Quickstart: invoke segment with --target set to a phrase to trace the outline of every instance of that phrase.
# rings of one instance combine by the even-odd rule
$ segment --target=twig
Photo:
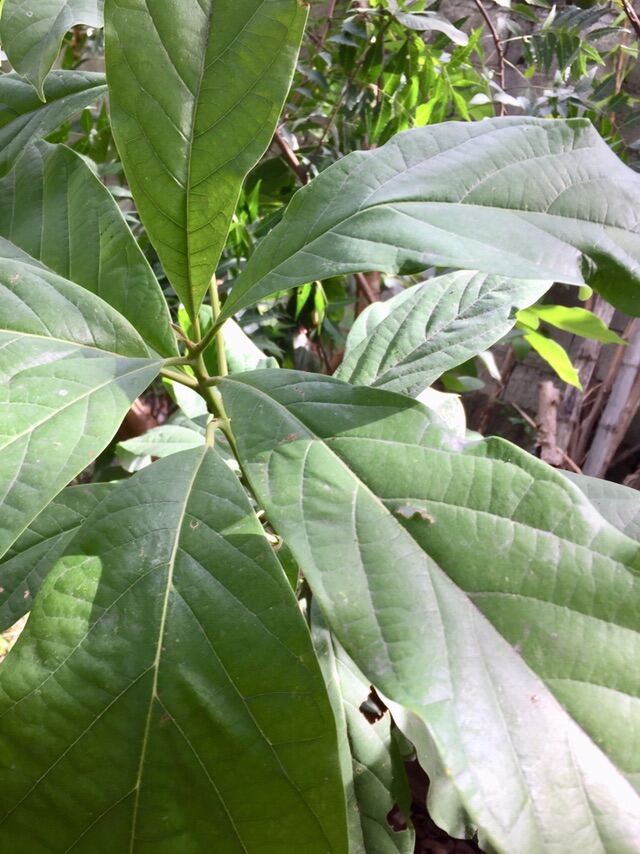
[[[356,273],[354,276],[357,286],[359,290],[368,302],[370,304],[378,301],[379,297],[374,291],[369,281],[364,273]]]
[[[630,0],[620,0],[625,13],[639,40],[640,40],[640,18],[634,8]]]
[[[305,185],[309,183],[309,177],[306,170],[291,147],[284,138],[279,130],[275,131],[274,140],[280,149],[285,160],[302,184]]]
[[[505,91],[506,81],[505,53],[504,48],[495,26],[484,5],[482,0],[474,0],[475,4],[483,17],[490,31],[495,46],[499,67],[499,75],[500,85],[503,92]],[[504,103],[500,103],[500,116],[506,115],[506,107]],[[621,1],[626,2],[626,0]]]

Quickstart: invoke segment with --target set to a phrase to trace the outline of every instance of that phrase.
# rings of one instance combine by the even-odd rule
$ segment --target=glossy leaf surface
[[[0,176],[6,175],[31,141],[46,137],[72,116],[106,94],[107,89],[104,74],[60,70],[51,73],[45,85],[46,104],[41,102],[32,86],[13,73],[0,75]]]
[[[9,550],[0,562],[0,630],[6,630],[31,609],[34,598],[46,576],[50,572],[81,525],[101,501],[114,490],[115,484],[106,483],[72,486],[62,491],[36,518]]]
[[[1,766],[4,784],[0,828],[7,845],[27,838],[34,854],[56,850],[155,852],[173,854],[177,851],[274,852],[295,851],[301,838],[309,854],[347,851],[345,811],[333,717],[307,629],[292,592],[238,480],[212,450],[201,447],[155,464],[119,486],[80,530],[40,592],[23,636],[0,670]]]
[[[51,499],[102,451],[116,431],[133,400],[152,382],[161,367],[160,361],[151,357],[147,347],[129,323],[107,304],[83,288],[50,273],[19,262],[0,260],[0,395],[0,557]]]
[[[191,317],[195,317],[219,260],[244,178],[270,144],[291,80],[306,18],[306,6],[299,0],[203,0],[154,0],[153,6],[143,0],[106,0],[107,67],[114,134],[140,214],[171,281]]]
[[[356,320],[349,334],[344,360],[335,376],[356,385],[370,385],[416,396],[446,371],[465,362],[503,337],[515,325],[515,310],[532,303],[546,292],[551,282],[511,279],[467,272],[457,272],[411,287],[389,300],[372,304]]]
[[[241,463],[272,522],[294,552],[329,625],[359,668],[384,694],[412,711],[427,727],[432,749],[423,759],[432,782],[431,807],[434,819],[456,836],[472,823],[481,827],[481,844],[504,852],[564,850],[631,852],[639,843],[640,799],[628,781],[637,782],[640,769],[640,699],[635,674],[639,650],[639,546],[609,525],[566,479],[529,455],[499,439],[469,444],[434,427],[426,409],[406,398],[377,390],[351,387],[328,378],[299,373],[262,371],[223,380],[221,388],[231,423],[252,423],[252,430],[237,436]]]
[[[21,0],[4,0],[0,22],[0,36],[3,47],[13,68],[24,78],[33,85],[42,101],[47,98],[43,84],[57,57],[65,34],[75,25],[85,25],[91,27],[101,27],[103,0],[38,0],[32,3]]]
[[[29,147],[10,174],[0,181],[0,197],[4,200],[0,210],[0,234],[41,262],[49,269],[97,294],[132,323],[150,347],[162,355],[171,356],[178,354],[165,299],[151,268],[124,219],[117,203],[83,158],[65,146],[53,146],[41,141]]]
[[[268,295],[307,282],[356,271],[375,270],[388,273],[416,273],[434,265],[476,270],[504,276],[591,284],[626,313],[640,314],[640,224],[636,213],[640,202],[640,176],[621,163],[585,119],[551,121],[535,118],[504,118],[472,123],[445,123],[401,133],[376,151],[352,153],[330,167],[294,196],[283,218],[257,248],[226,303],[223,315],[228,316]]]

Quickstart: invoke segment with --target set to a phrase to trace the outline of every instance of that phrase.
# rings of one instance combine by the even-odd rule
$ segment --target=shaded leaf
[[[262,371],[223,380],[220,386],[231,423],[252,423],[252,430],[236,435],[242,467],[275,528],[289,543],[333,632],[360,669],[382,693],[418,717],[427,730],[431,749],[420,758],[432,781],[430,808],[433,819],[456,837],[478,825],[481,847],[507,852],[563,850],[632,852],[640,843],[640,799],[627,780],[640,784],[640,692],[634,672],[640,649],[639,546],[610,526],[563,476],[501,439],[468,443],[433,426],[425,408],[404,397],[372,389],[352,387],[324,377],[285,371]],[[417,511],[410,515],[397,512],[408,504]]]
[[[47,98],[43,84],[57,57],[65,34],[76,25],[102,27],[102,14],[103,0],[38,0],[32,3],[21,0],[4,0],[0,22],[0,40],[12,67],[35,88],[42,102]]]
[[[72,116],[106,94],[106,80],[103,74],[75,71],[53,71],[45,84],[46,103],[41,103],[33,87],[14,73],[0,74],[0,176],[6,175],[30,142],[46,137]]]
[[[173,0],[154,0],[153,8],[144,0],[106,0],[106,54],[113,131],[138,209],[170,280],[193,319],[196,315],[223,249],[244,178],[261,157],[271,141],[291,80],[306,18],[306,6],[295,0],[182,0],[178,10]]]
[[[401,758],[391,734],[391,717],[387,714],[371,723],[361,711],[361,706],[366,702],[370,692],[369,683],[323,624],[320,614],[316,611],[312,618],[312,635],[314,646],[327,686],[337,725],[343,777],[347,799],[347,812],[349,824],[349,854],[413,854],[415,838],[413,828],[402,831],[394,831],[386,819],[397,803],[399,793],[404,787],[405,801],[409,795]]]
[[[556,120],[511,117],[472,123],[447,123],[406,131],[375,151],[350,153],[296,193],[280,222],[257,247],[222,310],[224,318],[268,295],[309,281],[359,271],[409,274],[437,265],[479,270],[497,275],[594,285],[609,301],[628,313],[640,314],[640,177],[617,158],[586,119]]]
[[[335,373],[337,377],[356,385],[370,385],[416,396],[446,371],[462,364],[503,337],[515,324],[515,309],[531,304],[548,290],[552,282],[511,279],[470,272],[458,272],[436,278],[410,288],[387,301],[374,303],[357,318],[348,337],[344,361]]]
[[[0,557],[49,502],[106,447],[134,399],[150,384],[160,370],[161,362],[153,358],[137,332],[115,310],[87,290],[46,271],[14,261],[0,260],[0,374],[3,378],[0,390]]]
[[[289,852],[304,838],[305,851],[321,854],[347,851],[344,805],[333,718],[310,639],[294,596],[237,479],[211,449],[200,448],[157,463],[120,485],[86,522],[38,594],[26,631],[0,670],[2,833],[7,845],[28,838],[33,853],[57,850],[156,852],[166,854],[183,850],[233,852]]]
[[[162,458],[181,451],[199,447],[205,444],[204,432],[201,433],[183,426],[167,424],[150,430],[144,435],[119,443],[118,448],[136,456],[148,456]]]
[[[115,489],[114,483],[75,485],[63,490],[35,519],[9,550],[0,562],[0,631],[7,629],[31,609],[33,600],[46,576],[54,566],[81,525],[101,501]]]
[[[0,209],[0,234],[53,271],[97,294],[131,322],[148,344],[161,355],[170,356],[178,354],[165,299],[151,268],[129,228],[115,200],[84,159],[67,147],[38,142],[27,149],[10,174],[0,181],[0,194],[4,202]]]

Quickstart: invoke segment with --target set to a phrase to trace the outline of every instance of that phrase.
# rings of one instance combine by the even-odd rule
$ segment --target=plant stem
[[[182,366],[191,364],[191,359],[188,357],[172,357],[165,360],[164,365],[168,367],[175,366]]]
[[[503,92],[505,91],[506,78],[505,57],[504,47],[493,22],[486,8],[481,0],[474,0],[475,4],[483,17],[490,31],[494,44],[499,65],[499,74],[500,86]],[[506,110],[505,106],[502,102],[500,105],[500,116],[506,115]]]
[[[218,372],[220,376],[224,376],[228,375],[228,369],[224,339],[222,328],[218,329],[216,325],[221,311],[220,301],[219,296],[216,279],[214,274],[209,289],[211,302],[213,330],[217,329],[215,335],[218,359]]]
[[[162,369],[160,373],[162,377],[186,386],[195,390],[199,388],[199,384],[194,378],[189,376],[186,374],[166,369]]]
[[[633,28],[638,39],[640,39],[640,18],[634,8],[630,0],[621,0],[621,4],[627,17]]]
[[[207,425],[206,428],[205,442],[208,447],[215,447],[215,432],[217,428],[217,422],[215,418],[212,418]]]

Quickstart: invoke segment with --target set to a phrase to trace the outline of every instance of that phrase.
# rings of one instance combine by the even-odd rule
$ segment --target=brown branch
[[[483,17],[490,31],[494,44],[499,65],[499,76],[501,89],[505,92],[506,80],[506,64],[504,47],[494,24],[486,8],[481,0],[474,0],[475,4]],[[500,116],[506,115],[506,104],[500,103]],[[626,2],[626,0],[621,1]]]
[[[304,185],[309,184],[309,177],[306,170],[291,147],[284,138],[279,130],[275,130],[274,141],[278,145],[285,160],[300,182]]]
[[[640,40],[640,17],[629,0],[620,0],[625,13],[638,39]]]
[[[354,276],[358,290],[361,292],[369,304],[379,301],[379,294],[375,293],[374,289],[364,273],[356,273]]]
[[[539,382],[538,393],[537,444],[542,460],[552,466],[561,467],[564,460],[563,454],[557,443],[557,412],[560,401],[560,392],[550,380]]]

